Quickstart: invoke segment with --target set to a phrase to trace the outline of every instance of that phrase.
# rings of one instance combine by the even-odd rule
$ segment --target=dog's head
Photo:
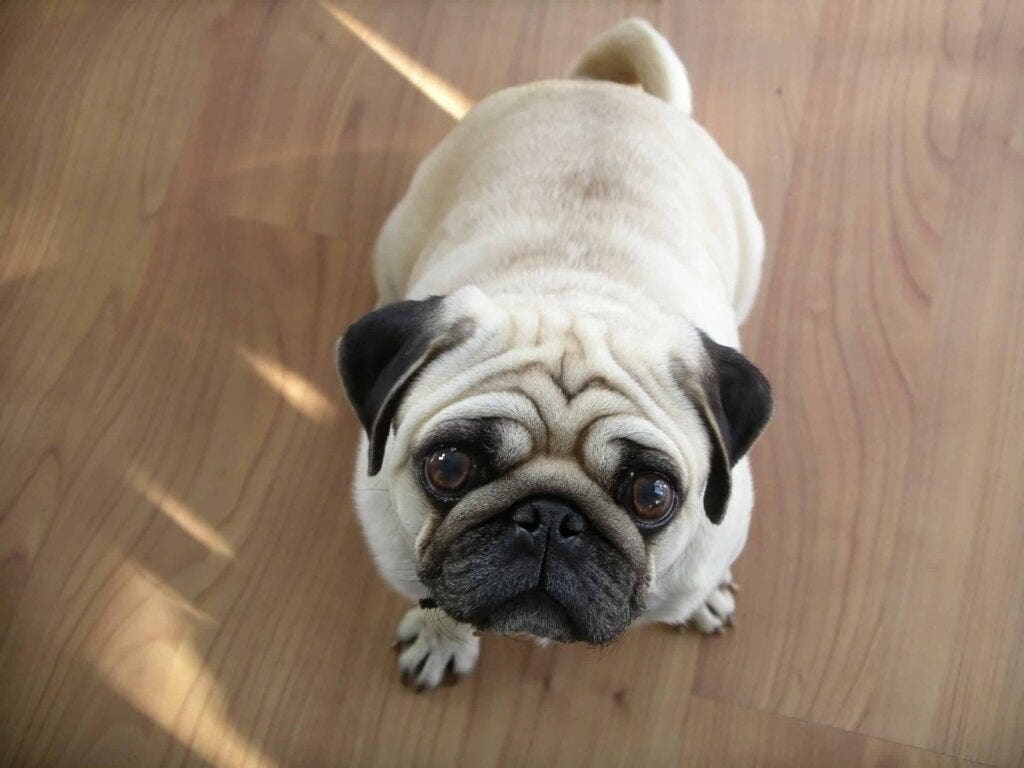
[[[447,296],[400,302],[377,309],[353,324],[338,343],[338,365],[347,393],[369,437],[369,474],[382,476],[401,524],[415,535],[417,575],[441,608],[455,618],[486,630],[600,644],[616,639],[644,609],[648,585],[659,564],[677,561],[701,526],[721,523],[729,499],[731,467],[744,455],[771,416],[770,387],[761,373],[736,350],[719,345],[685,322],[639,323],[627,307],[591,294],[541,304],[526,297],[491,300],[474,288]]]

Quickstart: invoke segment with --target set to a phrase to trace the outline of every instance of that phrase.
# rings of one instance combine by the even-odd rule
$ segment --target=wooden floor
[[[0,5],[0,764],[105,766],[490,765],[1024,766],[1024,4],[1018,0],[578,2],[136,1],[8,0]],[[374,302],[367,257],[376,231],[422,159],[470,102],[507,85],[561,74],[589,36],[630,13],[648,17],[670,36],[692,73],[697,115],[750,177],[770,242],[765,284],[744,342],[777,387],[777,418],[753,454],[760,496],[749,544],[735,571],[743,586],[736,630],[718,639],[644,628],[605,652],[488,638],[477,674],[452,688],[420,697],[401,687],[388,641],[404,606],[378,579],[360,537],[347,490],[357,425],[346,406],[331,362],[334,337]]]

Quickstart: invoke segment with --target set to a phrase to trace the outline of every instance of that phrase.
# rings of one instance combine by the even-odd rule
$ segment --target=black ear
[[[405,390],[423,367],[452,343],[452,334],[441,327],[440,313],[442,298],[435,296],[420,300],[405,300],[381,307],[356,321],[337,342],[336,351],[337,366],[349,399],[369,438],[369,475],[375,475],[380,469],[391,424]]]
[[[708,365],[701,377],[699,391],[691,393],[697,403],[699,412],[711,439],[712,451],[710,472],[704,495],[705,512],[712,523],[719,524],[724,516],[731,489],[731,469],[748,451],[771,417],[773,404],[770,384],[761,371],[737,350],[717,343],[701,331],[701,338],[708,356]]]

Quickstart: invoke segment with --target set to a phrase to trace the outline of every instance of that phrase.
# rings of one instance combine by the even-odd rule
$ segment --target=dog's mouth
[[[473,622],[474,626],[481,631],[505,634],[524,634],[565,643],[583,641],[590,641],[577,629],[569,610],[539,586],[528,590],[497,606]]]
[[[609,543],[591,531],[584,531],[570,547],[525,547],[505,520],[491,520],[460,535],[434,567],[419,574],[438,606],[455,619],[487,632],[531,635],[564,643],[578,642],[601,646],[617,639],[642,610],[642,590],[638,589],[638,574]]]

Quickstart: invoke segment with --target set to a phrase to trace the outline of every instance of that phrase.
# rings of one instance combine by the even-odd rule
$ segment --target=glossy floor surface
[[[1024,4],[1016,0],[617,2],[455,2],[6,0],[0,17],[0,764],[23,766],[561,765],[1020,766],[1024,761]],[[604,652],[488,638],[478,672],[455,687],[419,697],[401,686],[388,642],[405,605],[381,584],[361,540],[347,491],[357,428],[336,382],[331,349],[336,334],[374,303],[368,257],[376,231],[422,159],[472,102],[507,85],[561,74],[590,36],[629,14],[646,16],[670,37],[691,71],[697,115],[748,175],[769,237],[766,279],[745,338],[746,349],[775,382],[778,415],[753,455],[760,497],[749,545],[734,570],[743,588],[735,629],[719,639],[643,628]]]

